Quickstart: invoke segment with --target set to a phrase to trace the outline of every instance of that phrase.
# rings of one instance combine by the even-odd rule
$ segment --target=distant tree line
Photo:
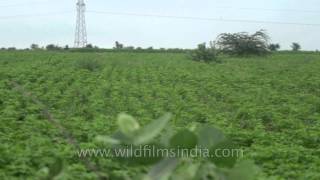
[[[2,47],[0,50],[3,51],[13,51],[18,50],[14,47],[10,47],[6,48]]]
[[[190,51],[192,51],[188,49],[172,48],[162,48],[156,49],[152,47],[142,48],[143,47],[126,46],[117,41],[116,40],[115,45],[112,49],[100,48],[91,44],[86,45],[86,47],[82,48],[77,48],[69,47],[68,45],[62,46],[57,45],[53,44],[49,44],[45,46],[40,46],[37,44],[31,44],[29,48],[24,49],[20,49],[18,50],[33,51],[59,51],[80,52],[143,52],[149,53],[156,52],[154,53],[159,52],[178,53],[182,53]],[[17,49],[13,47],[11,48],[0,48],[0,50],[7,50],[5,51],[12,50],[17,50]]]
[[[255,55],[264,56],[281,49],[280,44],[270,43],[270,38],[265,30],[260,30],[252,34],[244,32],[236,33],[226,33],[220,34],[216,40],[211,42],[209,46],[204,43],[198,45],[197,49],[191,50],[193,49],[169,48],[162,48],[156,49],[152,47],[144,48],[141,47],[127,46],[120,42],[116,40],[114,47],[111,49],[100,48],[91,44],[86,45],[86,47],[82,48],[72,48],[67,45],[61,46],[53,44],[49,44],[41,48],[38,44],[31,44],[29,48],[22,50],[43,51],[59,51],[82,52],[149,52],[157,52],[180,53],[191,53],[192,60],[199,61],[203,61],[207,62],[211,61],[217,61],[216,57],[220,54],[223,54],[235,56],[246,56]],[[301,50],[301,45],[295,41],[291,46],[292,51],[296,52]],[[13,47],[7,48],[1,48],[0,50],[13,51],[18,49]]]
[[[116,41],[114,46],[112,50],[112,51],[123,52],[156,52],[161,52],[178,53],[182,53],[186,52],[191,51],[190,49],[172,48],[161,48],[157,49],[152,47],[152,46],[146,48],[130,46],[126,46],[123,44],[117,41]],[[111,49],[107,50],[110,51],[110,50]]]

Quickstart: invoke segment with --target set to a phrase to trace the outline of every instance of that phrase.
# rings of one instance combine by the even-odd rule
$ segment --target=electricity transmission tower
[[[77,5],[77,15],[76,26],[75,39],[74,46],[77,48],[82,48],[86,46],[87,44],[87,34],[86,29],[85,14],[86,6],[84,2],[84,0],[78,0]]]

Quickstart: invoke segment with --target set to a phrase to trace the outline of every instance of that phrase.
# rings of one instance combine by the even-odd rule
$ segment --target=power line
[[[64,11],[62,12],[55,12],[43,13],[27,14],[21,14],[9,16],[0,16],[0,19],[11,19],[22,18],[37,17],[51,16],[58,15],[66,14],[71,13],[75,13],[72,11]]]
[[[137,13],[119,12],[99,11],[95,11],[91,10],[86,12],[89,12],[87,13],[100,14],[104,14],[122,16],[127,16],[146,17],[163,18],[174,19],[187,20],[208,21],[224,22],[237,23],[241,23],[262,24],[266,24],[287,25],[308,26],[312,26],[316,27],[320,26],[320,24],[312,23],[300,23],[294,22],[274,21],[253,20],[239,19],[233,19],[217,18],[205,17],[185,16],[164,15],[156,14],[145,14]],[[58,15],[70,13],[73,13],[73,11],[66,11],[64,12],[59,12],[31,14],[24,14],[9,16],[0,16],[0,19],[4,19],[23,18],[34,17],[47,16]]]
[[[129,16],[146,17],[165,18],[173,19],[192,20],[211,21],[230,22],[234,22],[260,24],[271,24],[286,25],[290,25],[309,26],[320,26],[320,24],[306,23],[287,22],[273,21],[252,20],[236,19],[213,18],[208,17],[204,17],[184,16],[176,16],[170,15],[150,14],[131,13],[123,12],[117,12],[99,11],[93,11],[91,10],[86,12],[97,14],[104,14],[122,16]]]
[[[320,12],[320,10],[314,10],[296,9],[281,9],[263,8],[245,7],[237,7],[228,6],[224,7],[211,7],[214,9],[229,9],[238,10],[255,11],[263,11],[280,12],[286,12],[303,13],[314,13],[319,14]],[[29,6],[30,4],[35,5],[42,5],[46,3],[47,2],[53,2],[50,0],[46,0],[44,1],[34,1],[21,3],[5,5],[0,5],[0,7],[12,7]],[[11,2],[9,1],[2,1],[0,0],[0,2]]]
[[[233,7],[229,6],[231,7],[215,7],[213,8],[220,9],[228,9],[241,10],[258,11],[263,11],[280,12],[286,12],[303,13],[316,13],[316,14],[320,13],[320,10],[311,10],[295,9],[279,9],[265,8],[261,8],[245,7]]]
[[[1,8],[5,8],[9,7],[7,8],[14,7],[19,7],[28,6],[33,5],[31,6],[37,5],[41,5],[48,4],[46,3],[51,1],[49,0],[45,0],[47,1],[35,1],[20,3],[12,4],[4,5],[0,5]]]

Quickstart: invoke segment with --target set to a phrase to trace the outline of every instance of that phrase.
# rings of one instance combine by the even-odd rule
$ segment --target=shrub
[[[293,42],[291,46],[292,50],[293,51],[297,51],[301,50],[301,45],[298,43],[294,42],[294,44]]]
[[[17,50],[16,47],[10,47],[6,50],[11,51],[13,51]]]
[[[93,49],[93,45],[91,44],[87,44],[86,47],[87,48],[91,49],[92,47]]]
[[[36,50],[40,49],[38,44],[31,44],[30,49],[32,50]]]
[[[269,51],[268,46],[268,42],[270,38],[264,30],[260,30],[251,35],[245,32],[237,33],[224,33],[220,35],[219,36],[217,40],[217,44],[222,53],[226,53],[232,55],[242,56],[253,55],[264,55],[268,54]]]
[[[50,44],[46,46],[46,50],[51,51],[61,50],[62,48],[58,46],[53,44]]]
[[[206,45],[206,43],[203,43],[198,45],[198,48],[191,53],[192,60],[197,61],[202,61],[207,63],[210,62],[219,62],[218,58],[217,57],[217,52],[213,44],[208,48]]]
[[[272,51],[278,51],[280,49],[280,45],[278,44],[270,44],[268,47],[269,50]]]

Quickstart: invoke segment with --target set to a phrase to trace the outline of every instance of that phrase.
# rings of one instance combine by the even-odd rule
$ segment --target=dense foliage
[[[278,44],[270,44],[268,47],[269,50],[272,51],[278,51],[280,49],[280,45]]]
[[[224,62],[220,64],[207,64],[194,62],[186,59],[185,54],[171,53],[81,53],[34,51],[25,52],[13,51],[1,51],[0,56],[0,168],[0,179],[39,179],[50,175],[55,176],[63,163],[63,170],[59,179],[97,179],[97,174],[89,169],[75,154],[76,148],[67,141],[64,133],[47,119],[52,117],[70,132],[81,148],[97,148],[96,137],[102,135],[110,135],[118,129],[117,116],[123,111],[137,118],[140,129],[167,112],[172,112],[171,125],[175,133],[184,128],[191,129],[196,126],[207,126],[212,125],[222,130],[236,145],[244,150],[244,160],[252,159],[262,172],[255,177],[262,179],[269,176],[275,179],[320,179],[319,167],[320,163],[319,149],[320,139],[320,77],[319,73],[320,57],[318,53],[279,53],[266,57],[254,57],[242,59],[222,57]],[[148,165],[133,166],[107,158],[89,158],[103,176],[111,176],[125,179],[149,172]],[[93,65],[94,70],[90,70],[91,65],[79,65],[83,62],[96,61],[98,65]],[[185,170],[181,173],[194,172]]]
[[[119,131],[111,136],[98,136],[97,140],[108,146],[115,151],[119,150],[130,151],[129,147],[133,147],[137,150],[142,147],[146,150],[151,147],[156,151],[168,150],[168,153],[163,153],[155,156],[150,153],[143,154],[137,158],[134,153],[124,156],[113,158],[116,160],[124,160],[135,165],[140,164],[151,164],[152,166],[148,173],[143,173],[137,176],[136,180],[167,180],[171,179],[192,180],[220,179],[229,180],[254,180],[259,171],[252,161],[244,160],[236,162],[241,153],[237,154],[230,154],[236,148],[230,140],[219,130],[213,127],[206,125],[190,128],[182,128],[175,132],[167,132],[162,134],[160,142],[157,138],[160,134],[169,125],[167,125],[171,118],[171,114],[167,114],[145,126],[141,128],[138,121],[129,115],[121,114],[118,118]],[[193,156],[197,156],[196,151],[201,152],[204,148],[210,156],[202,157],[198,156],[196,161]],[[229,152],[229,156],[222,156],[222,153],[218,154],[216,152],[217,148]],[[115,177],[111,177],[113,180]]]
[[[192,52],[191,51],[191,56],[192,60],[197,61],[202,61],[207,63],[212,62],[220,62],[218,58],[218,54],[216,49],[213,46],[209,47],[206,46],[206,43],[202,43],[204,44],[199,44],[197,49]]]
[[[291,47],[293,51],[297,51],[301,50],[301,45],[299,43],[293,42],[295,43],[292,43]]]
[[[269,37],[265,31],[261,30],[254,33],[255,34],[250,34],[246,32],[236,33],[224,33],[220,35],[217,39],[217,44],[220,50],[221,51],[228,54],[240,56],[257,55],[264,55],[268,53],[269,52],[268,45]]]
[[[62,50],[62,48],[57,45],[51,44],[50,44],[46,46],[46,50],[51,51],[55,51]]]

